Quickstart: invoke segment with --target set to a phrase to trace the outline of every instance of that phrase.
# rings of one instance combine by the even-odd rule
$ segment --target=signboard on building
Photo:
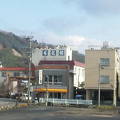
[[[39,84],[42,84],[43,74],[43,70],[39,70]]]

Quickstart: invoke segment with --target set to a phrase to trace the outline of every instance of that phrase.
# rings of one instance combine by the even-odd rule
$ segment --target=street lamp
[[[99,66],[99,73],[98,86],[98,106],[102,105],[101,104],[101,85],[100,87],[101,79],[100,70],[105,68],[104,67],[104,65],[103,67],[100,63]]]
[[[98,86],[98,106],[100,106],[100,95],[101,97],[100,92],[101,92],[100,85],[100,71],[101,65],[99,63],[99,73]]]
[[[48,90],[49,86],[49,76],[47,74],[46,78],[47,76],[47,80],[46,89],[46,106],[48,106],[48,102],[49,94]]]

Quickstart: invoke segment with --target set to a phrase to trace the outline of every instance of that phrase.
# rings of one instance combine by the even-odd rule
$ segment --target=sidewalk
[[[0,111],[5,110],[6,110],[10,109],[14,107],[16,103],[14,101],[10,101],[10,99],[2,98],[0,98]]]

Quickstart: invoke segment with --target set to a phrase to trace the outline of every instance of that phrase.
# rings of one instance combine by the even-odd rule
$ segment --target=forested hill
[[[22,37],[18,36],[13,33],[10,32],[0,31],[0,61],[4,67],[18,67],[27,66],[26,62],[26,58],[23,53],[24,53],[24,48],[27,48],[29,43],[28,42],[27,40]],[[84,61],[84,55],[79,53],[80,52],[74,51],[73,52],[73,59],[81,62],[84,63],[85,59]],[[38,43],[36,40],[32,42],[33,44],[37,46],[41,45],[41,43]]]
[[[21,48],[22,48],[26,47],[28,43],[27,44],[27,40],[26,42],[24,38],[23,40],[23,38],[16,35],[12,33],[8,32],[1,32],[0,30],[0,44],[3,45],[4,48],[12,48],[16,50],[21,52]]]
[[[0,31],[0,61],[4,67],[20,67],[25,66],[25,59],[23,55],[23,48],[25,48],[28,44],[28,42],[23,39],[23,38],[16,35],[10,32]]]

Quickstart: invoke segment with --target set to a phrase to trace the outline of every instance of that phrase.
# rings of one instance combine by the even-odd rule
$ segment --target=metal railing
[[[71,99],[62,99],[48,98],[49,99],[44,98],[40,98],[39,101],[41,103],[47,103],[45,102],[56,104],[66,104],[64,105],[68,104],[67,105],[71,104],[78,105],[92,105],[92,103],[93,105],[92,100],[85,100]]]

